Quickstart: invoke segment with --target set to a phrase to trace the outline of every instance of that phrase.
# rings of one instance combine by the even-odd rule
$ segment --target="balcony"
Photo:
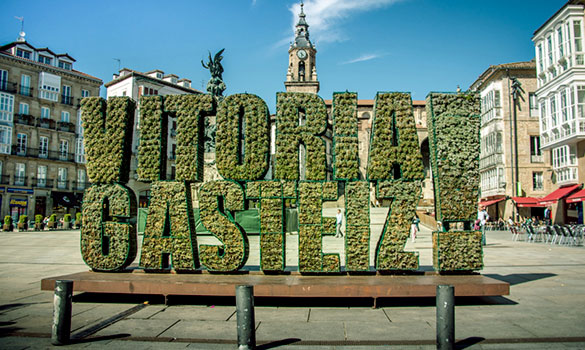
[[[10,183],[10,175],[1,175],[0,178],[0,184],[7,185]]]
[[[57,188],[60,189],[69,189],[68,186],[68,182],[67,180],[57,179]]]
[[[92,183],[86,182],[73,181],[72,184],[73,189],[78,190],[84,190],[92,185],[90,184]]]
[[[74,124],[69,122],[68,122],[61,121],[57,122],[57,130],[74,133],[75,131],[75,126]]]
[[[29,97],[33,97],[33,88],[29,86],[27,86],[19,85],[19,87],[18,91],[20,95]]]
[[[34,116],[26,114],[16,114],[14,117],[14,122],[19,124],[26,125],[34,126],[36,123],[36,119]]]
[[[531,155],[531,163],[542,163],[544,162],[544,158],[543,155]]]
[[[61,95],[61,103],[63,104],[72,106],[73,104],[74,97],[73,96],[65,95]]]
[[[55,123],[56,123],[53,119],[40,117],[38,120],[37,126],[42,128],[51,129],[55,129]]]
[[[38,188],[46,188],[48,189],[53,188],[54,180],[55,179],[39,178],[32,178],[32,182],[31,185]]]
[[[75,154],[66,152],[53,151],[42,149],[23,147],[16,145],[12,145],[12,150],[11,154],[13,155],[25,157],[45,159],[51,160],[55,160],[69,162],[75,162]]]
[[[16,93],[17,89],[17,84],[6,80],[0,80],[0,91],[10,93]]]
[[[585,139],[585,117],[582,117],[562,123],[542,132],[543,138],[542,137],[543,143],[541,147],[543,149],[549,149],[563,144],[572,143],[577,140],[581,139]]]
[[[578,166],[570,166],[572,167],[567,167],[555,169],[554,170],[556,178],[556,184],[560,186],[571,184],[576,184],[578,181]]]
[[[14,176],[13,185],[20,186],[26,186],[27,184],[27,177],[25,176],[18,176],[16,175]]]
[[[499,152],[494,154],[493,154],[480,158],[479,167],[481,170],[497,165],[504,164],[503,158],[503,154]]]

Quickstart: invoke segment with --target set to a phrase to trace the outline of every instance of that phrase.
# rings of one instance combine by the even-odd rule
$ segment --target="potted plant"
[[[26,231],[27,231],[28,227],[28,216],[26,215],[22,215],[19,217],[18,226],[17,224],[18,230],[19,232]]]
[[[43,216],[39,214],[38,214],[36,215],[35,216],[35,230],[38,231],[42,231],[43,229],[43,225],[42,220],[43,222]]]
[[[12,217],[8,215],[6,215],[4,219],[3,231],[10,232],[13,230],[13,225]]]
[[[52,214],[49,218],[48,227],[51,231],[52,230],[56,229],[57,225],[56,218],[56,214]]]
[[[63,220],[63,229],[68,229],[70,228],[71,218],[71,214],[65,214]]]
[[[77,229],[81,228],[82,222],[82,214],[79,212],[77,212],[76,215],[75,224]]]

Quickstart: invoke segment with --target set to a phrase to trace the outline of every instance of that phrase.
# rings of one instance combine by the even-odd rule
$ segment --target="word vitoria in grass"
[[[254,94],[238,94],[219,99],[206,94],[143,97],[138,105],[141,123],[137,174],[140,181],[151,182],[151,192],[142,248],[136,245],[136,195],[125,185],[129,177],[130,145],[135,105],[128,97],[111,98],[106,102],[98,98],[85,98],[82,105],[88,173],[92,186],[86,191],[83,204],[84,222],[81,234],[82,255],[87,265],[98,271],[120,271],[132,264],[140,248],[140,268],[153,271],[191,272],[198,269],[230,273],[244,268],[250,254],[249,233],[236,220],[237,214],[252,207],[258,211],[260,269],[266,273],[281,273],[286,271],[286,240],[298,242],[298,270],[302,273],[319,274],[368,271],[401,272],[418,269],[418,255],[403,250],[421,192],[424,175],[410,93],[378,93],[376,97],[366,177],[361,177],[358,136],[357,93],[347,92],[335,93],[330,118],[325,102],[314,93],[277,93],[277,109],[274,128],[265,102]],[[442,230],[433,233],[435,269],[440,271],[477,270],[482,267],[481,233],[472,231],[449,231],[456,221],[468,226],[474,215],[478,196],[479,119],[478,98],[475,94],[433,94],[427,98],[427,116],[437,220],[442,223]],[[204,118],[216,116],[216,165],[223,180],[203,182],[203,152]],[[345,253],[328,251],[323,237],[336,233],[336,218],[323,216],[323,204],[328,201],[343,203],[346,222]],[[379,240],[372,242],[370,227],[370,203],[374,197],[389,202],[389,211]],[[168,125],[169,117],[177,121],[176,174],[174,181],[166,181]],[[290,211],[285,203],[298,205],[298,236],[286,236]],[[201,223],[215,241],[198,242],[194,210],[198,208]],[[326,137],[332,140],[332,157],[327,156]]]

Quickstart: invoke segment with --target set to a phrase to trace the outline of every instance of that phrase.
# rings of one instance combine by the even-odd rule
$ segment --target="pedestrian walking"
[[[336,217],[336,234],[335,238],[343,237],[344,236],[342,230],[343,215],[340,209],[338,209]]]
[[[488,220],[489,220],[489,216],[485,208],[486,207],[480,206],[479,209],[478,214],[478,218],[481,231],[482,235],[482,245],[484,246],[486,245],[485,226]]]
[[[411,226],[411,238],[412,242],[415,242],[416,237],[419,230],[419,226],[420,220],[415,213]]]

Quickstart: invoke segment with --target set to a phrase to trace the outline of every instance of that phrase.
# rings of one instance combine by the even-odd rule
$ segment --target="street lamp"
[[[519,180],[518,150],[518,140],[517,117],[518,98],[524,100],[521,94],[525,92],[524,91],[521,84],[516,77],[510,77],[511,83],[511,93],[513,100],[513,117],[514,139],[514,167],[515,177],[516,183],[514,187],[514,192],[516,197],[520,196],[522,191],[521,188],[521,183]],[[516,213],[516,220],[519,220],[519,215],[517,210]]]

